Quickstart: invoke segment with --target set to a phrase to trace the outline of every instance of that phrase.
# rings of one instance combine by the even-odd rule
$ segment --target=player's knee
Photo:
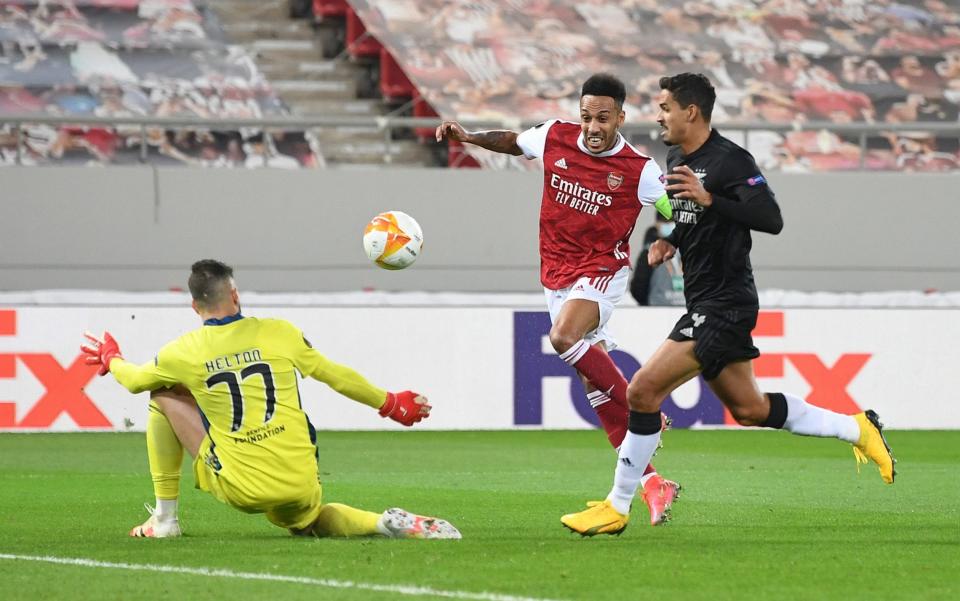
[[[644,378],[640,377],[630,381],[627,388],[627,399],[631,410],[641,412],[654,412],[659,408],[659,404],[655,388],[652,383],[648,381]]]
[[[753,427],[762,425],[765,421],[768,413],[762,405],[757,404],[755,405],[728,407],[733,417],[739,425]]]
[[[557,353],[564,353],[580,340],[583,336],[578,332],[572,332],[564,328],[556,325],[550,329],[549,338],[552,346]]]

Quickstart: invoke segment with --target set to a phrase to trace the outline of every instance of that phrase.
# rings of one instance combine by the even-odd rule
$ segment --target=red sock
[[[627,382],[620,371],[606,352],[589,344],[585,340],[581,340],[559,356],[568,364],[573,367],[585,376],[598,390],[603,392],[624,409],[629,408],[626,396]]]
[[[619,447],[623,441],[627,431],[628,421],[628,412],[626,408],[612,401],[603,391],[596,390],[587,394],[587,398],[599,418],[601,425],[605,431],[609,441],[615,449]]]

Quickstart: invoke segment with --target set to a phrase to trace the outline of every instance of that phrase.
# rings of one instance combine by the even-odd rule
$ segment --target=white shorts
[[[617,347],[616,342],[607,330],[606,325],[610,318],[614,308],[627,290],[630,268],[625,266],[613,274],[591,277],[582,277],[577,280],[569,287],[558,290],[544,288],[547,306],[551,317],[551,323],[555,323],[562,306],[567,300],[576,299],[583,299],[595,302],[599,305],[599,327],[585,335],[584,340],[591,345],[603,341],[608,351]]]

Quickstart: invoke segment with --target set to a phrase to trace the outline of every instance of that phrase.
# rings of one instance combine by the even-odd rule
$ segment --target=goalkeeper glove
[[[410,426],[429,416],[431,406],[427,403],[427,399],[412,391],[405,391],[397,393],[387,393],[386,401],[379,410],[379,414],[383,417],[387,417],[405,426]]]
[[[108,374],[110,362],[113,358],[123,358],[117,342],[108,332],[104,332],[103,339],[99,339],[89,332],[84,332],[84,336],[90,341],[90,344],[84,344],[80,347],[82,352],[86,355],[85,359],[85,363],[89,365],[99,365],[98,375],[102,376]]]

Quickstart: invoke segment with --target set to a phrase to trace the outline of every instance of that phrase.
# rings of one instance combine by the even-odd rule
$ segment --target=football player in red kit
[[[618,130],[624,121],[623,105],[626,94],[624,84],[611,74],[599,73],[588,78],[581,88],[580,123],[552,119],[520,133],[504,130],[468,132],[456,121],[443,121],[436,131],[437,140],[449,139],[476,145],[492,151],[543,160],[544,183],[541,203],[539,244],[541,261],[541,278],[552,323],[549,339],[560,357],[578,372],[587,390],[587,396],[612,444],[617,449],[627,433],[628,407],[626,393],[627,381],[606,352],[617,346],[606,327],[614,308],[627,289],[630,269],[629,239],[642,206],[655,206],[669,218],[670,207],[659,166],[627,142]],[[659,476],[650,464],[643,475],[643,497],[650,511],[651,525],[665,523],[680,486]]]

